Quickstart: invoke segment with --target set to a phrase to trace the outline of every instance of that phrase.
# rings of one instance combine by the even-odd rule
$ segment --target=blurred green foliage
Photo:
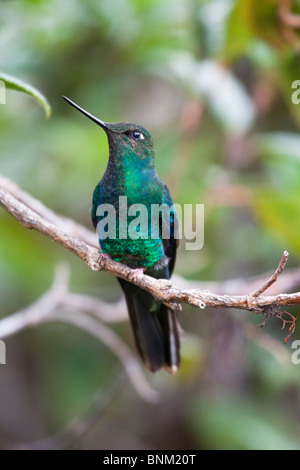
[[[300,255],[300,156],[299,145],[300,105],[292,103],[292,83],[300,78],[299,33],[280,16],[277,0],[102,0],[13,0],[0,2],[0,71],[34,87],[47,97],[52,109],[51,119],[46,120],[43,111],[29,95],[6,89],[6,105],[0,104],[0,171],[54,210],[91,227],[90,210],[92,191],[105,170],[108,150],[104,133],[69,107],[60,97],[63,93],[103,120],[139,122],[150,130],[156,143],[158,172],[170,188],[177,203],[205,203],[205,246],[200,252],[185,251],[181,242],[176,270],[187,278],[203,280],[225,280],[231,277],[246,278],[275,268],[284,249],[290,252],[288,267],[298,266]],[[176,377],[147,375],[150,383],[161,391],[162,399],[159,405],[144,404],[129,385],[79,445],[84,448],[174,448],[299,449],[300,387],[299,366],[280,362],[264,334],[270,334],[284,357],[290,354],[292,339],[285,348],[279,322],[271,319],[263,331],[257,330],[253,339],[246,336],[244,322],[257,324],[259,320],[244,312],[203,311],[185,308],[179,319],[185,331],[182,369]],[[117,360],[102,344],[73,327],[52,324],[33,328],[7,340],[7,366],[0,366],[0,436],[5,440],[28,442],[56,432],[85,408],[116,366]],[[5,316],[31,303],[50,286],[58,262],[63,259],[71,265],[71,290],[114,301],[121,296],[116,280],[104,273],[93,273],[72,255],[39,234],[28,231],[2,210],[0,214],[0,317]],[[128,325],[119,325],[116,330],[130,346],[133,340]],[[300,15],[300,1],[292,1],[293,14]]]

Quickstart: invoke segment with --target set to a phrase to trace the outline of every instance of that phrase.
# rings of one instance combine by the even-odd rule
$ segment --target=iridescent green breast
[[[100,245],[103,252],[109,254],[114,260],[131,266],[132,267],[150,267],[157,263],[164,255],[163,245],[161,239],[153,240],[152,239],[146,240],[122,240],[118,239],[114,240],[107,239],[105,240],[100,240]]]
[[[129,172],[114,172],[110,171],[106,172],[94,193],[93,204],[93,218],[98,226],[104,216],[99,216],[99,207],[104,204],[110,204],[115,210],[115,237],[106,239],[102,231],[98,231],[100,245],[103,252],[107,253],[115,260],[135,267],[146,266],[152,266],[164,257],[164,248],[158,227],[154,227],[151,217],[151,204],[161,204],[162,198],[162,188],[155,170],[145,171],[137,166]],[[124,210],[127,214],[124,220]],[[156,233],[156,238],[152,236]],[[132,226],[134,229],[132,234]]]

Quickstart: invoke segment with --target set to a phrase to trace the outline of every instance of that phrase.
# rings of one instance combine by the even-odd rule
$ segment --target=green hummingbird
[[[178,240],[176,236],[177,218],[172,199],[166,184],[162,182],[156,171],[154,146],[150,133],[141,126],[131,123],[106,123],[87,112],[68,98],[63,96],[66,101],[100,126],[107,135],[109,147],[109,157],[106,171],[94,190],[91,214],[94,227],[98,229],[98,234],[101,251],[112,259],[125,264],[134,269],[142,269],[144,273],[157,279],[169,279],[173,272],[178,244]],[[130,320],[138,353],[149,370],[154,372],[164,367],[169,373],[175,373],[180,365],[180,328],[174,311],[137,286],[122,279],[118,279],[125,296]],[[136,227],[135,236],[129,237],[129,229],[133,219],[132,215],[126,218],[125,234],[120,221],[120,215],[123,210],[120,202],[126,197],[127,207],[147,208],[146,218]],[[98,228],[107,213],[103,208],[113,207],[116,219],[112,237],[108,237]],[[163,216],[155,219],[151,215],[151,208],[163,205],[173,209],[169,212],[167,236],[163,237],[164,228],[167,224]]]

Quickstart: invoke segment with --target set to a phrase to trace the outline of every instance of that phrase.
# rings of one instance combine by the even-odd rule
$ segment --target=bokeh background
[[[290,253],[287,269],[299,267],[300,257],[300,104],[292,102],[292,83],[300,78],[299,1],[261,0],[85,0],[9,0],[0,2],[0,69],[38,88],[49,99],[53,115],[46,121],[42,108],[28,95],[7,89],[6,105],[0,105],[0,172],[54,210],[92,228],[89,213],[93,189],[105,171],[108,150],[105,134],[60,99],[63,93],[106,122],[131,121],[144,125],[153,135],[157,153],[157,169],[178,204],[205,203],[205,244],[201,251],[185,251],[183,243],[178,254],[176,273],[189,280],[222,282],[231,279],[243,280],[275,269],[284,250]],[[263,330],[256,327],[264,318],[243,311],[209,310],[200,311],[185,306],[179,316],[185,333],[182,368],[174,378],[162,372],[154,376],[144,371],[149,384],[160,393],[160,403],[147,403],[135,391],[126,376],[116,385],[124,373],[114,354],[95,338],[73,326],[53,323],[32,327],[6,339],[7,365],[0,365],[0,442],[2,447],[114,449],[300,449],[300,367],[291,363],[292,341],[299,338],[299,328],[285,346],[281,320],[270,319]],[[58,263],[64,260],[71,268],[70,290],[114,302],[122,297],[118,284],[108,273],[93,273],[76,257],[40,234],[28,231],[0,209],[0,316],[5,317],[32,303],[49,289]],[[112,327],[132,349],[133,343],[129,325],[125,322]],[[87,409],[92,417],[85,433],[77,439],[72,438],[75,425],[85,419]],[[71,438],[66,441],[62,432],[68,428]],[[96,395],[101,411],[93,409]],[[297,315],[299,308],[288,310]]]

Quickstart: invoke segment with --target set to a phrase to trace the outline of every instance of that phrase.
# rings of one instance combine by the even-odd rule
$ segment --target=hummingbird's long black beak
[[[63,95],[61,96],[71,105],[78,110],[83,114],[96,123],[102,127],[102,128],[107,129],[107,127],[106,123],[97,118],[79,106],[71,100],[65,96]]]

